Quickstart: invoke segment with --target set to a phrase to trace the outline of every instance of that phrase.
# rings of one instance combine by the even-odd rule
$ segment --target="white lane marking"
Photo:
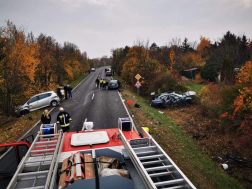
[[[131,116],[130,115],[128,110],[124,102],[126,101],[122,99],[122,96],[120,92],[118,90],[118,94],[125,109],[128,115],[131,120],[133,127],[133,128],[138,135],[139,135],[138,130],[137,130],[135,125],[133,121]]]
[[[37,125],[40,121],[40,120],[32,126],[28,131],[17,140],[17,142],[21,141],[21,139],[25,137],[36,125],[37,127]],[[90,73],[87,77],[86,76],[84,80],[83,80],[76,86],[74,88],[72,91],[73,91],[82,83],[90,76]],[[49,112],[50,114],[52,110],[53,111],[55,107],[53,107]]]
[[[87,94],[83,104],[84,106],[87,100],[89,95],[90,95],[99,89],[96,89],[92,91]]]
[[[95,93],[94,95],[93,93],[92,99],[93,101],[94,97]]]

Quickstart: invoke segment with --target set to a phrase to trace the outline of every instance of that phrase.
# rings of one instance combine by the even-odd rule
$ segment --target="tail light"
[[[110,86],[110,83],[108,83],[108,86]]]

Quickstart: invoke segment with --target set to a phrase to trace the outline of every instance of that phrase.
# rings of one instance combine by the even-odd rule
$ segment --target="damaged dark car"
[[[183,95],[178,94],[174,92],[170,93],[166,92],[168,93],[163,93],[155,99],[151,100],[151,104],[150,105],[154,107],[163,108],[175,106],[175,107],[182,106],[186,106],[188,104],[192,104],[193,102],[193,95],[194,97],[196,93],[188,93],[188,92],[183,94]],[[186,94],[190,94],[191,95],[186,95]],[[192,90],[191,92],[193,92]]]

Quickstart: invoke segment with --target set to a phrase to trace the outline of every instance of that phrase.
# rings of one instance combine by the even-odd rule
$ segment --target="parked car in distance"
[[[56,106],[59,104],[60,100],[56,93],[53,91],[48,91],[50,92],[46,92],[35,95],[28,100],[27,102],[22,105],[18,106],[15,110],[16,115],[21,116],[19,115],[24,115],[32,111],[33,111],[49,106],[55,107]]]
[[[155,99],[153,100],[151,100],[151,104],[149,105],[156,107],[164,108],[170,106],[184,106],[189,103],[192,103],[192,99],[193,100],[191,96],[181,95],[174,92],[170,93],[163,93]]]
[[[91,68],[91,72],[95,72],[95,68]]]
[[[110,80],[110,82],[108,84],[108,89],[118,89],[119,88],[121,84],[119,80]]]
[[[106,72],[106,76],[112,76],[112,74],[111,70],[110,70]]]

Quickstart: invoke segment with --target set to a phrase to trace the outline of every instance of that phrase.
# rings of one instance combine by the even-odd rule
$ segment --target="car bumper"
[[[118,86],[108,86],[109,89],[118,89]]]

